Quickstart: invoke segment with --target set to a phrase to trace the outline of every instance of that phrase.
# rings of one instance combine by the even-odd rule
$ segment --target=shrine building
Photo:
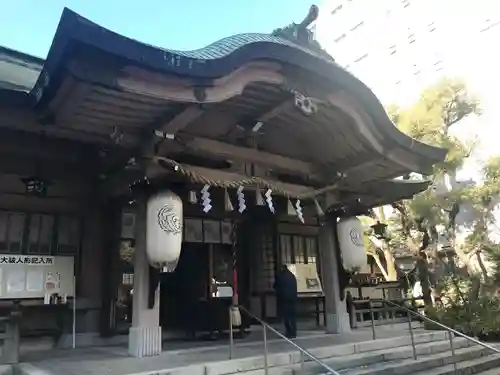
[[[230,310],[242,305],[240,330],[244,333],[254,322],[253,316],[270,322],[277,317],[276,298],[273,286],[277,272],[286,264],[296,275],[299,287],[299,315],[314,320],[331,334],[351,331],[343,294],[353,273],[367,261],[356,215],[365,214],[369,209],[415,195],[428,187],[428,181],[400,179],[411,173],[429,175],[434,165],[444,160],[447,151],[423,144],[398,131],[371,90],[320,48],[308,27],[318,14],[315,6],[304,20],[266,34],[235,34],[196,51],[176,51],[155,47],[115,33],[65,8],[45,60],[0,47],[0,305],[6,313],[15,303],[22,308],[21,336],[52,335],[56,346],[89,345],[124,338],[133,357],[159,355],[163,340],[178,336],[218,335],[228,330]]]

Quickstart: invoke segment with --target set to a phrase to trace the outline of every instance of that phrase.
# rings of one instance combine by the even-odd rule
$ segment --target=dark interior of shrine
[[[164,329],[172,331],[184,331],[188,337],[193,337],[199,333],[207,333],[211,335],[228,330],[228,313],[232,299],[230,295],[219,295],[218,288],[231,287],[233,283],[232,276],[231,246],[222,244],[192,243],[184,242],[178,265],[174,272],[162,274],[160,293],[160,323]]]

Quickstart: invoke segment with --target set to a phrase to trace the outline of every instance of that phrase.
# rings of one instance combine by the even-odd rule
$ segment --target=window
[[[80,222],[77,218],[70,216],[58,216],[57,240],[57,252],[61,254],[75,254],[79,248],[80,238]]]
[[[364,25],[364,21],[362,21],[360,22],[351,28],[350,31],[352,32],[358,29],[362,26]]]
[[[290,235],[286,234],[282,234],[279,236],[280,262],[283,264],[313,264],[317,263],[317,254],[318,252],[317,237],[313,236]]]
[[[306,264],[306,258],[304,242],[301,236],[293,236],[293,248],[294,262],[292,263],[299,264]]]
[[[316,264],[317,262],[317,241],[315,237],[306,237],[305,242],[306,246],[305,250],[307,255],[307,263],[310,264]]]
[[[21,253],[23,244],[23,237],[26,219],[26,215],[21,213],[9,212],[0,212],[0,251],[8,253]]]
[[[333,15],[337,13],[342,9],[343,5],[341,4],[339,5],[332,10],[331,13]]]
[[[500,24],[500,21],[498,20],[493,20],[489,18],[485,20],[483,25],[480,30],[481,34],[483,32],[485,32]]]
[[[263,235],[262,238],[262,276],[260,279],[260,285],[258,286],[259,290],[272,290],[274,284],[275,278],[275,273],[276,265],[274,253],[274,243],[272,235]]]
[[[346,34],[344,33],[342,34],[334,40],[336,44],[337,43],[338,43],[346,38]]]
[[[52,245],[54,225],[54,216],[35,214],[30,216],[30,220],[28,238],[28,245],[27,252],[31,254],[50,254]]]
[[[31,214],[19,212],[0,211],[0,252],[18,254],[37,254],[41,255],[60,254],[76,254],[80,246],[80,219],[70,216],[61,216],[57,217],[53,215],[35,213]]]
[[[295,263],[291,260],[293,259],[292,247],[291,243],[292,239],[292,237],[288,235],[280,235],[279,239],[280,251],[280,262],[283,264],[288,264]]]
[[[358,63],[360,62],[368,57],[368,54],[364,54],[358,58],[353,62]]]

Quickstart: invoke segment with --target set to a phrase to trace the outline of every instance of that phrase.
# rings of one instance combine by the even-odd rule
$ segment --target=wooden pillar
[[[105,206],[105,210],[103,213],[105,220],[103,224],[105,226],[103,256],[103,268],[104,272],[102,280],[102,305],[100,333],[103,337],[108,337],[114,334],[115,330],[115,308],[119,279],[121,275],[119,268],[120,257],[119,253],[120,249],[121,221],[121,205],[119,201],[115,200],[110,200]]]
[[[320,229],[319,238],[319,250],[321,258],[322,275],[323,281],[323,286],[325,297],[325,305],[326,327],[328,333],[347,333],[351,332],[349,316],[347,310],[345,300],[340,296],[338,264],[339,260],[337,254],[336,248],[338,244],[336,235],[337,227],[336,217],[329,216],[326,221]]]
[[[159,323],[160,301],[159,285],[154,294],[153,306],[149,308],[150,269],[146,252],[146,239],[147,203],[145,198],[141,197],[137,202],[135,237],[134,272],[133,293],[133,302],[132,325],[129,332],[129,355],[136,357],[142,357],[155,356],[161,354],[162,348],[162,331]]]

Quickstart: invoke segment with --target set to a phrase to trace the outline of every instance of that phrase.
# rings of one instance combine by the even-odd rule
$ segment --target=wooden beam
[[[280,64],[274,64],[267,62],[262,62],[254,61],[245,65],[225,76],[213,80],[209,86],[204,88],[204,94],[203,101],[195,95],[195,91],[193,85],[186,85],[183,81],[175,82],[167,76],[163,74],[137,74],[137,72],[132,73],[128,76],[117,77],[112,83],[120,89],[128,92],[150,97],[171,101],[195,103],[219,103],[238,95],[241,95],[244,90],[249,84],[257,82],[263,82],[278,85],[282,85],[286,80],[282,73],[279,71],[281,68]],[[76,71],[73,73],[81,75],[82,71]],[[109,76],[104,78],[109,80]]]
[[[174,134],[183,129],[191,123],[202,115],[204,111],[199,105],[193,105],[188,107],[179,114],[169,121],[162,124],[156,129],[164,133],[169,134]]]
[[[4,154],[0,153],[0,174],[15,174],[21,176],[26,176],[38,173],[42,175],[42,177],[50,179],[64,179],[73,180],[75,179],[82,180],[91,178],[96,172],[92,165],[80,162],[81,163],[69,163],[62,160],[60,162],[52,161],[41,161],[33,157],[17,155]]]
[[[276,117],[286,110],[290,110],[292,106],[293,108],[294,99],[288,99],[283,102],[260,116],[257,121],[260,121],[264,123],[264,124],[272,119]]]
[[[171,134],[174,135],[179,131],[183,129],[188,126],[191,122],[200,117],[205,111],[198,105],[190,105],[180,113],[173,118],[168,121],[161,123],[154,128],[155,133],[151,137],[147,139],[142,148],[142,154],[150,154],[155,144],[159,142],[167,136]],[[162,137],[156,134],[157,132],[163,135]]]
[[[298,173],[311,176],[315,175],[316,169],[314,165],[310,163],[252,148],[238,146],[206,138],[196,137],[192,137],[183,142],[186,147],[196,152],[213,155],[220,158],[249,162],[280,170]]]
[[[251,123],[252,127],[245,127],[244,131],[246,136],[250,139],[256,140],[258,136],[263,133],[253,131],[253,127],[258,123],[262,123],[262,124],[265,129],[266,124],[271,120],[279,115],[284,112],[293,110],[293,106],[294,100],[292,99],[288,99],[278,104],[266,112],[263,113],[259,116],[253,121]],[[228,134],[235,130],[235,126],[228,130]]]

